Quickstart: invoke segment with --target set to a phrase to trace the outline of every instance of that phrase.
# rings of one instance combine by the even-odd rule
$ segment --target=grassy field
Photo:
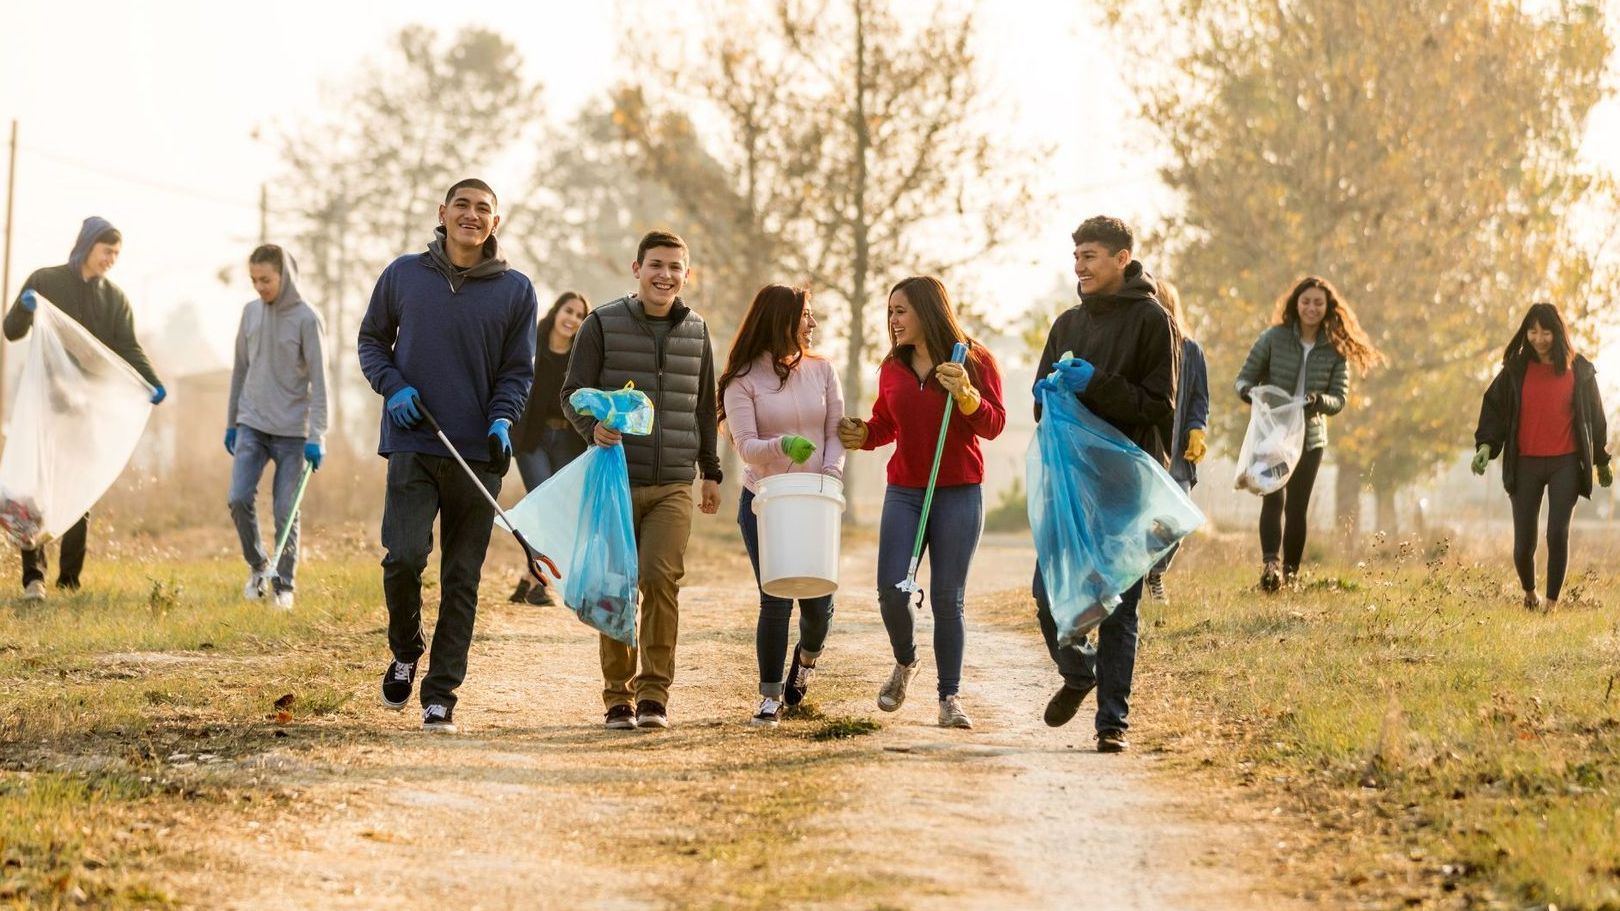
[[[1255,591],[1244,544],[1199,541],[1169,579],[1174,602],[1145,607],[1134,717],[1137,748],[1160,752],[1173,772],[1240,791],[1296,824],[1299,848],[1279,875],[1288,890],[1331,907],[1371,907],[1620,909],[1620,625],[1600,593],[1612,591],[1613,577],[1573,573],[1563,609],[1549,616],[1520,609],[1505,555],[1482,561],[1434,547],[1374,543],[1356,564],[1318,567],[1297,590],[1266,598]],[[93,591],[32,606],[0,602],[0,907],[168,907],[164,875],[188,863],[164,852],[170,833],[196,824],[248,824],[299,798],[255,759],[278,745],[369,737],[368,700],[383,617],[376,559],[358,532],[349,545],[327,545],[306,565],[296,613],[284,615],[242,604],[236,561],[137,544],[92,566]],[[980,603],[985,618],[1033,634],[1028,598],[1012,592]],[[718,841],[703,848],[725,867],[749,868],[758,845]],[[828,721],[806,739],[836,751],[844,722]],[[775,810],[790,816],[802,793],[788,792]],[[12,555],[0,564],[0,578],[16,574]]]

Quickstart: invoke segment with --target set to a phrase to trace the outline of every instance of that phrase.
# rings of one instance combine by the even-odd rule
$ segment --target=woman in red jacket
[[[897,664],[877,697],[880,710],[898,710],[919,667],[909,594],[896,587],[906,578],[945,408],[955,408],[947,432],[924,542],[929,554],[940,726],[970,729],[972,725],[958,698],[965,639],[965,581],[982,528],[984,463],[977,439],[994,439],[1006,423],[999,374],[991,353],[968,337],[957,322],[945,286],[934,277],[910,277],[896,284],[889,295],[888,320],[891,349],[880,366],[878,395],[869,421],[847,418],[840,422],[839,435],[846,448],[870,450],[895,441],[896,448],[889,462],[878,557],[878,586],[881,612]],[[956,343],[966,342],[971,350],[965,366],[949,362]]]

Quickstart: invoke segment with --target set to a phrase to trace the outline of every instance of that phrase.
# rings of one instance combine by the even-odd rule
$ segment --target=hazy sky
[[[668,4],[553,2],[430,3],[412,0],[381,2],[114,2],[79,0],[63,4],[8,3],[0,30],[0,132],[16,117],[21,132],[10,294],[32,269],[65,261],[81,220],[90,213],[105,216],[125,232],[124,254],[112,276],[132,297],[142,337],[154,340],[168,319],[197,320],[214,351],[199,353],[185,369],[224,364],[241,307],[252,295],[243,263],[258,235],[258,186],[276,173],[275,143],[254,140],[316,113],[322,84],[338,82],[366,58],[379,56],[392,32],[417,22],[448,31],[469,23],[497,28],[523,50],[530,75],[543,83],[551,118],[564,120],[612,81],[620,30],[643,14],[667,11]],[[1132,105],[1116,76],[1116,58],[1100,24],[1100,3],[1020,1],[982,5],[982,51],[992,92],[1017,106],[1007,130],[1014,145],[1057,150],[1043,168],[1043,190],[1057,199],[1041,227],[993,270],[997,309],[1019,312],[1069,267],[1068,231],[1084,216],[1105,210],[1148,225],[1166,200],[1147,162],[1114,130],[1095,126],[1126,115]],[[1620,152],[1620,113],[1611,105],[1598,116],[1587,148],[1602,151],[1611,170]],[[527,174],[491,171],[487,176],[497,187],[522,184]],[[566,286],[569,277],[536,275],[542,289]],[[1085,105],[1090,129],[1066,113]],[[218,281],[221,268],[231,269],[229,286]]]

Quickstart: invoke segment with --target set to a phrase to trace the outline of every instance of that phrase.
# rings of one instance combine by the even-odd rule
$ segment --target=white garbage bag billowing
[[[1283,488],[1298,464],[1304,449],[1306,422],[1303,400],[1276,386],[1262,385],[1250,389],[1251,417],[1238,459],[1234,488],[1264,496]]]
[[[23,364],[9,408],[4,449],[0,453],[0,526],[18,548],[36,548],[68,531],[112,485],[130,459],[150,417],[152,388],[122,359],[38,292],[32,328],[25,342]]]

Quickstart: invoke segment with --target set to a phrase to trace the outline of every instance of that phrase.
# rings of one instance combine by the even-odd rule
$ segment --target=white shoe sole
[[[396,704],[389,701],[386,697],[379,695],[379,701],[382,706],[388,709],[396,711],[400,711],[411,701],[409,696],[404,700]]]
[[[779,719],[764,719],[757,716],[749,718],[749,725],[753,727],[766,728],[776,728],[779,724]]]
[[[670,724],[666,716],[643,718],[638,716],[636,723],[636,728],[646,730],[656,729],[659,730],[669,730]]]
[[[423,723],[422,728],[423,732],[439,734],[454,734],[458,732],[457,726],[452,723]]]

